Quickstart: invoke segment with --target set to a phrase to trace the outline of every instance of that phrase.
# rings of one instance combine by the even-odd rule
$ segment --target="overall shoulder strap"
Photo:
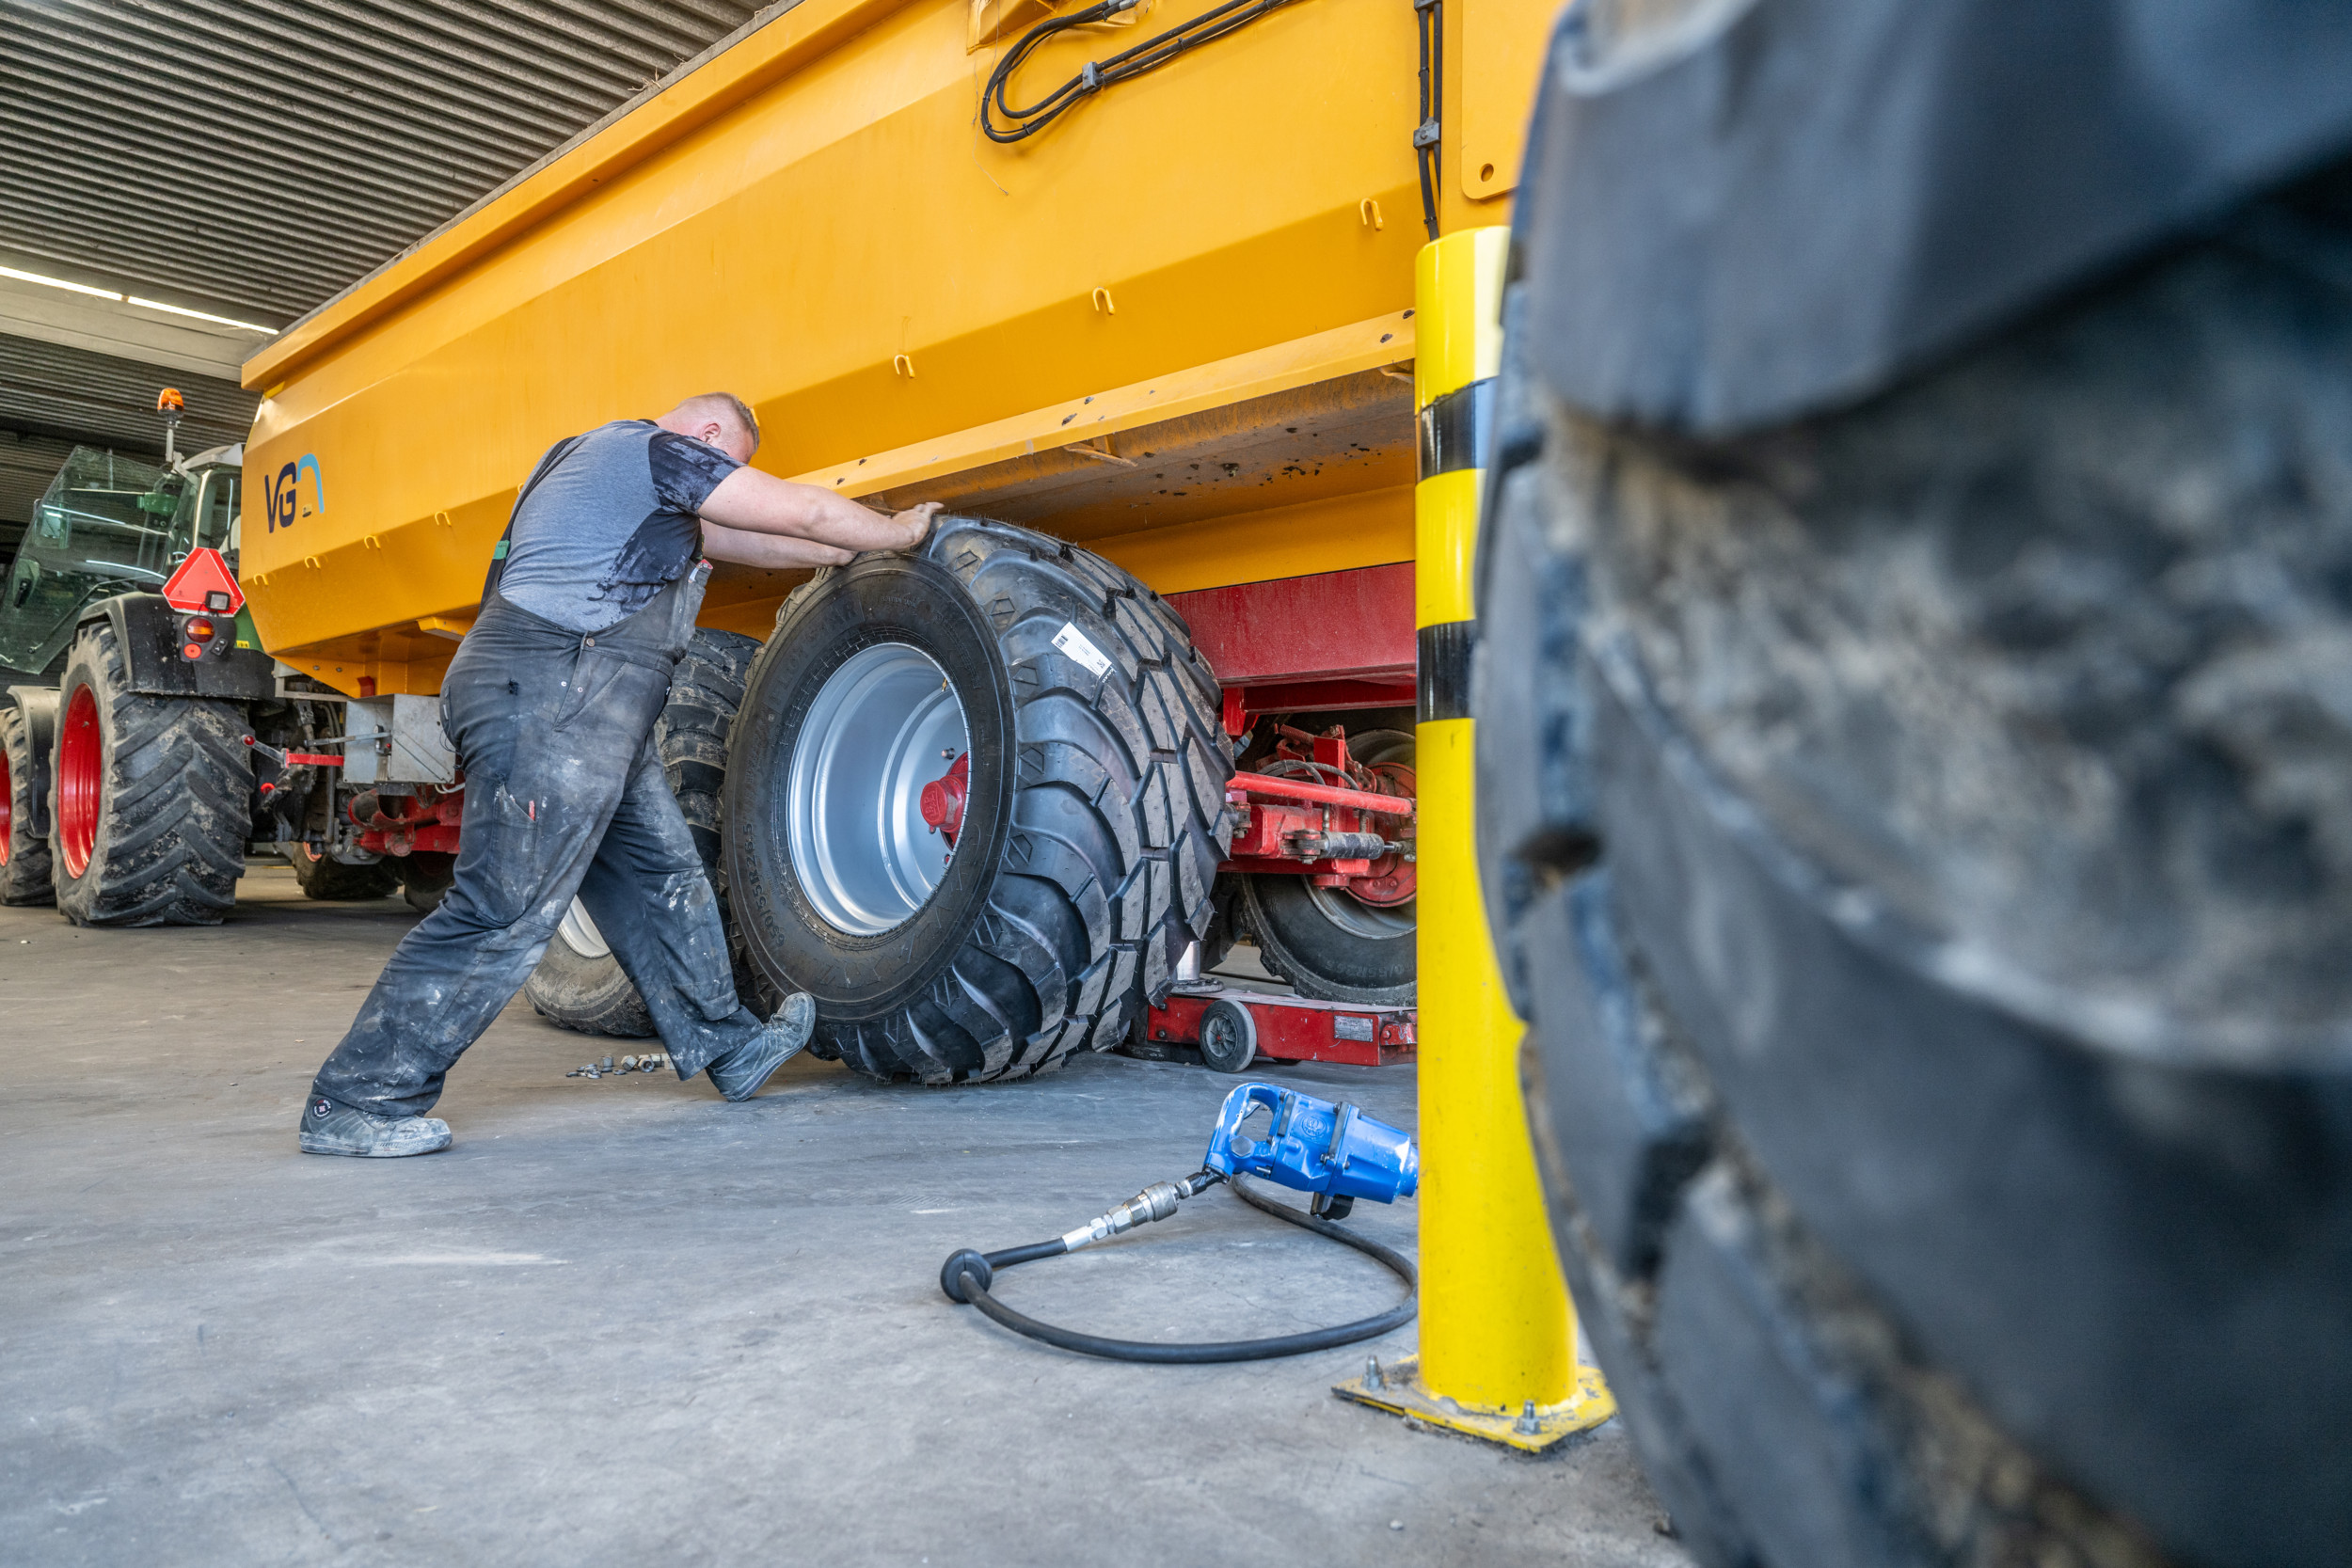
[[[495,591],[501,577],[510,548],[514,525],[522,506],[535,488],[586,437],[584,432],[557,443],[547,451],[520,488],[510,515],[510,521],[493,549],[481,595],[482,602],[486,604]]]

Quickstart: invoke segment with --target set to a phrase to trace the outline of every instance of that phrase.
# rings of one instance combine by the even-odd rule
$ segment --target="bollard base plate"
[[[1452,1399],[1432,1394],[1420,1381],[1418,1358],[1403,1358],[1383,1367],[1383,1386],[1370,1387],[1361,1376],[1333,1386],[1337,1396],[1438,1428],[1491,1441],[1528,1452],[1543,1452],[1571,1435],[1604,1423],[1617,1413],[1614,1401],[1597,1367],[1579,1366],[1575,1391],[1568,1400],[1549,1406],[1536,1406],[1532,1424],[1523,1413],[1459,1404]]]

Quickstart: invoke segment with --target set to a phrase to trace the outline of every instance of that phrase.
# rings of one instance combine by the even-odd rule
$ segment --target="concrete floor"
[[[231,922],[213,930],[75,931],[48,910],[0,910],[0,1560],[12,1564],[368,1561],[1205,1564],[1226,1562],[1680,1565],[1615,1424],[1539,1461],[1420,1431],[1332,1398],[1330,1383],[1413,1345],[1411,1329],[1368,1348],[1234,1368],[1142,1368],[1075,1357],[1009,1336],[938,1293],[937,1267],[957,1244],[1002,1247],[1058,1233],[1153,1180],[1194,1170],[1227,1081],[1196,1068],[1095,1057],[1037,1083],[944,1091],[876,1085],[825,1063],[795,1063],[752,1105],[652,1075],[588,1083],[562,1074],[605,1048],[545,1025],[518,1000],[458,1069],[442,1106],[458,1140],[445,1155],[386,1163],[301,1158],[293,1132],[310,1074],[412,916],[397,902],[305,903],[284,868],[255,867]],[[1006,1298],[1043,1317],[1138,1338],[1281,1332],[1378,1310],[1394,1288],[1378,1266],[1210,1194],[1138,1238],[1007,1275]],[[1410,1127],[1411,1070],[1292,1069],[1279,1075]],[[1357,1213],[1366,1230],[1410,1246],[1411,1204]]]

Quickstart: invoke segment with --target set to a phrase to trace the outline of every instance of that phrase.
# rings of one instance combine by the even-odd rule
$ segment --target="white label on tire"
[[[1066,623],[1053,640],[1054,645],[1082,664],[1098,676],[1107,674],[1111,668],[1111,660],[1073,623]]]

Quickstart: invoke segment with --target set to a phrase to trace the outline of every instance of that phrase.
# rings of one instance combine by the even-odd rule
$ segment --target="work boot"
[[[808,1043],[817,1018],[814,998],[803,991],[788,996],[771,1019],[750,1040],[709,1064],[707,1072],[711,1082],[730,1102],[752,1099],[775,1070]]]
[[[391,1158],[432,1153],[450,1148],[453,1138],[447,1122],[425,1117],[389,1117],[373,1115],[315,1096],[307,1104],[300,1130],[299,1148],[306,1153],[376,1158]]]

